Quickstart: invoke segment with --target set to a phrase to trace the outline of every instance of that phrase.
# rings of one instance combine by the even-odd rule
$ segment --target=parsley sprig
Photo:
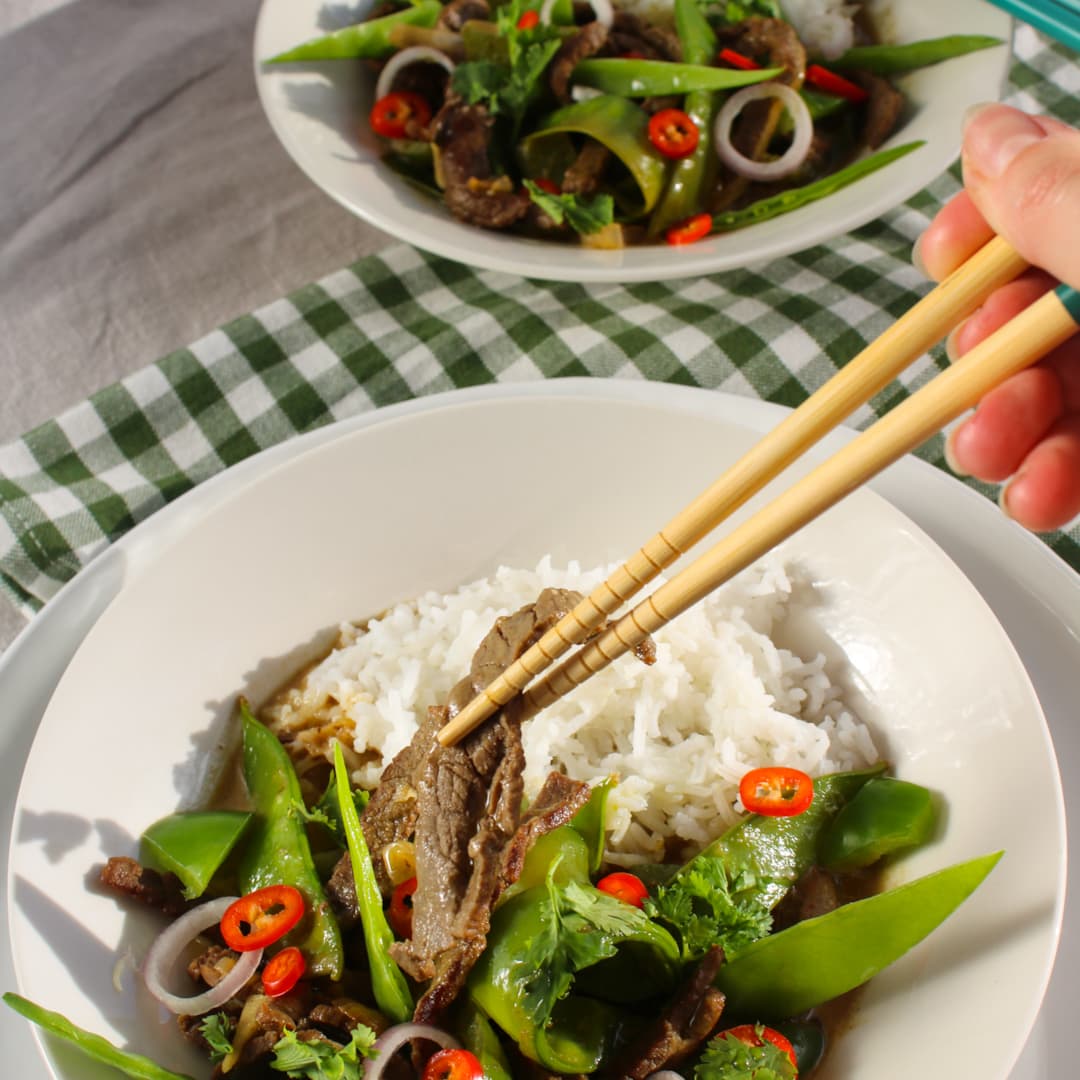
[[[524,184],[532,200],[558,225],[565,223],[581,234],[591,234],[599,231],[612,223],[614,218],[614,198],[608,194],[600,194],[590,198],[570,193],[553,193],[545,192],[531,180],[526,180]]]
[[[694,1072],[694,1080],[795,1080],[796,1072],[787,1053],[761,1037],[761,1025],[757,1027],[760,1045],[752,1045],[734,1037],[718,1036],[710,1040]]]
[[[352,1030],[350,1043],[342,1047],[322,1040],[306,1041],[299,1039],[295,1031],[288,1028],[274,1047],[275,1056],[271,1063],[271,1068],[297,1080],[359,1080],[363,1072],[363,1059],[374,1057],[377,1052],[372,1049],[376,1036],[374,1031],[361,1024]]]
[[[769,933],[772,921],[770,911],[761,904],[753,890],[754,876],[745,871],[732,878],[722,858],[699,856],[669,884],[658,889],[656,895],[645,900],[645,912],[673,928],[679,936],[684,959],[693,960],[702,957],[712,945],[719,945],[729,956]]]

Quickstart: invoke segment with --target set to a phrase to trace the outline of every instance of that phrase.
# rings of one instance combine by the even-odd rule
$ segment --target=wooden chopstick
[[[1029,366],[1080,330],[1080,292],[1062,285],[1041,298],[849,443],[736,529],[524,694],[523,718],[535,714],[630,649],[753,562],[953,420],[1005,379]]]
[[[1028,265],[1002,238],[994,238],[909,310],[778,425],[649,540],[616,571],[475,698],[438,733],[441,744],[450,746],[513,698],[568,649],[588,637],[641,588],[705,536],[858,407],[873,396],[981,304],[994,289],[1018,276]]]

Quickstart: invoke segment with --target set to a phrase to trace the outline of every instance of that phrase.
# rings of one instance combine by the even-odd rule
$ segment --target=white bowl
[[[87,635],[56,689],[26,765],[14,823],[8,880],[12,950],[21,993],[194,1077],[209,1074],[127,971],[120,993],[112,983],[118,955],[142,956],[158,924],[87,885],[108,855],[135,853],[139,831],[158,817],[199,800],[238,693],[260,699],[325,644],[335,625],[431,589],[445,590],[506,564],[533,565],[542,553],[599,564],[630,552],[754,441],[752,433],[710,415],[707,393],[699,409],[672,408],[578,384],[494,396],[451,394],[422,408],[399,408],[298,441],[294,455],[246,463],[243,484],[219,478],[220,500],[201,490],[197,511],[164,547],[140,547],[139,529],[116,550],[124,586]],[[1060,783],[1046,726],[1025,671],[998,622],[965,577],[918,528],[881,498],[862,490],[791,540],[785,550],[814,574],[818,601],[788,633],[827,652],[836,678],[846,681],[899,773],[944,793],[948,809],[941,839],[894,867],[891,884],[1000,848],[1007,854],[984,886],[933,936],[872,983],[819,1079],[880,1075],[1005,1080],[1035,1018],[1052,965],[1064,897],[1064,825]],[[56,1080],[92,1080],[109,1075],[50,1042],[47,1057]],[[593,481],[586,466],[588,448],[626,446],[626,466]],[[952,1032],[994,1032],[990,1038],[912,1038],[938,1029],[944,1015]],[[639,451],[630,433],[648,431],[650,449]]]
[[[274,67],[260,61],[325,32],[323,0],[264,0],[256,26],[254,47],[256,84],[268,120],[288,152],[308,177],[349,210],[393,236],[428,251],[479,267],[539,278],[580,282],[666,280],[740,268],[804,249],[866,224],[916,193],[948,167],[958,155],[962,119],[969,105],[998,99],[1008,71],[1009,49],[1003,46],[971,54],[901,77],[910,116],[885,147],[923,139],[925,145],[897,162],[827,198],[779,218],[687,246],[652,245],[616,251],[597,251],[480,229],[458,222],[440,203],[413,188],[381,161],[379,142],[367,125],[374,80],[360,63],[332,62]],[[904,42],[951,34],[986,34],[1010,40],[1010,18],[984,0],[869,0],[889,41]]]

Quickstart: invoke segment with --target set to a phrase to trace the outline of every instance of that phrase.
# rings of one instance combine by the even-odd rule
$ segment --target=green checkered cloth
[[[924,294],[930,286],[910,264],[911,244],[960,184],[955,168],[901,207],[852,234],[757,268],[670,283],[583,285],[542,282],[468,267],[403,246],[395,246],[230,323],[78,405],[0,450],[0,584],[27,614],[37,609],[98,553],[160,507],[238,461],[295,435],[346,417],[422,395],[486,383],[578,376],[644,379],[693,385],[796,407]],[[1080,68],[1073,53],[1020,26],[1007,101],[1080,124]],[[917,363],[852,418],[862,428],[918,388],[946,363],[938,352]],[[1073,568],[1080,568],[1080,528],[1046,536],[1046,540]],[[922,457],[944,468],[940,436],[919,450]]]

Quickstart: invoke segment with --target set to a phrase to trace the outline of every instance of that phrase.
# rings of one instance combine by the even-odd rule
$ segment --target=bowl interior
[[[199,801],[212,777],[238,692],[258,701],[326,645],[338,621],[364,616],[430,589],[445,591],[505,564],[534,565],[543,554],[599,565],[629,553],[754,441],[751,433],[700,414],[636,402],[547,394],[542,390],[517,398],[479,402],[450,396],[431,408],[351,429],[266,470],[252,470],[247,486],[193,520],[174,542],[133,563],[122,590],[88,635],[57,688],[26,766],[13,833],[9,878],[11,943],[22,994],[194,1077],[208,1074],[122,964],[114,987],[118,956],[142,956],[157,927],[156,919],[128,913],[93,887],[95,869],[108,855],[135,854],[140,830],[160,816]],[[898,773],[940,791],[948,810],[939,839],[892,870],[895,883],[1000,848],[1007,854],[983,888],[933,937],[872,983],[822,1077],[873,1075],[888,1060],[894,1075],[1005,1077],[1034,1019],[1052,963],[1062,904],[1064,833],[1060,784],[1044,721],[1026,674],[1000,626],[967,580],[915,525],[879,497],[862,490],[793,538],[783,550],[811,574],[814,586],[801,615],[783,630],[793,645],[826,653],[833,677],[846,683]],[[994,1040],[912,1039],[947,1014],[956,1030],[990,1026]],[[64,1049],[49,1049],[54,1076],[68,1080],[107,1077]],[[603,473],[590,467],[595,447],[626,448]],[[648,432],[649,451],[638,446],[638,432]]]
[[[615,251],[596,251],[474,228],[456,221],[437,201],[406,183],[381,161],[379,147],[366,122],[375,78],[361,63],[335,62],[268,67],[260,61],[337,27],[320,0],[264,0],[256,28],[254,50],[256,83],[267,117],[288,152],[308,177],[347,208],[393,236],[428,251],[481,267],[534,277],[573,281],[665,280],[738,268],[804,249],[869,222],[923,188],[957,157],[963,116],[970,105],[998,98],[1007,75],[1010,50],[1004,45],[911,73],[898,81],[909,101],[904,125],[885,145],[889,147],[921,139],[926,144],[901,160],[823,200],[774,220],[676,249],[663,244]],[[906,42],[951,34],[987,34],[1009,41],[1011,24],[1007,15],[983,0],[903,0],[870,0],[878,25],[889,41]]]

